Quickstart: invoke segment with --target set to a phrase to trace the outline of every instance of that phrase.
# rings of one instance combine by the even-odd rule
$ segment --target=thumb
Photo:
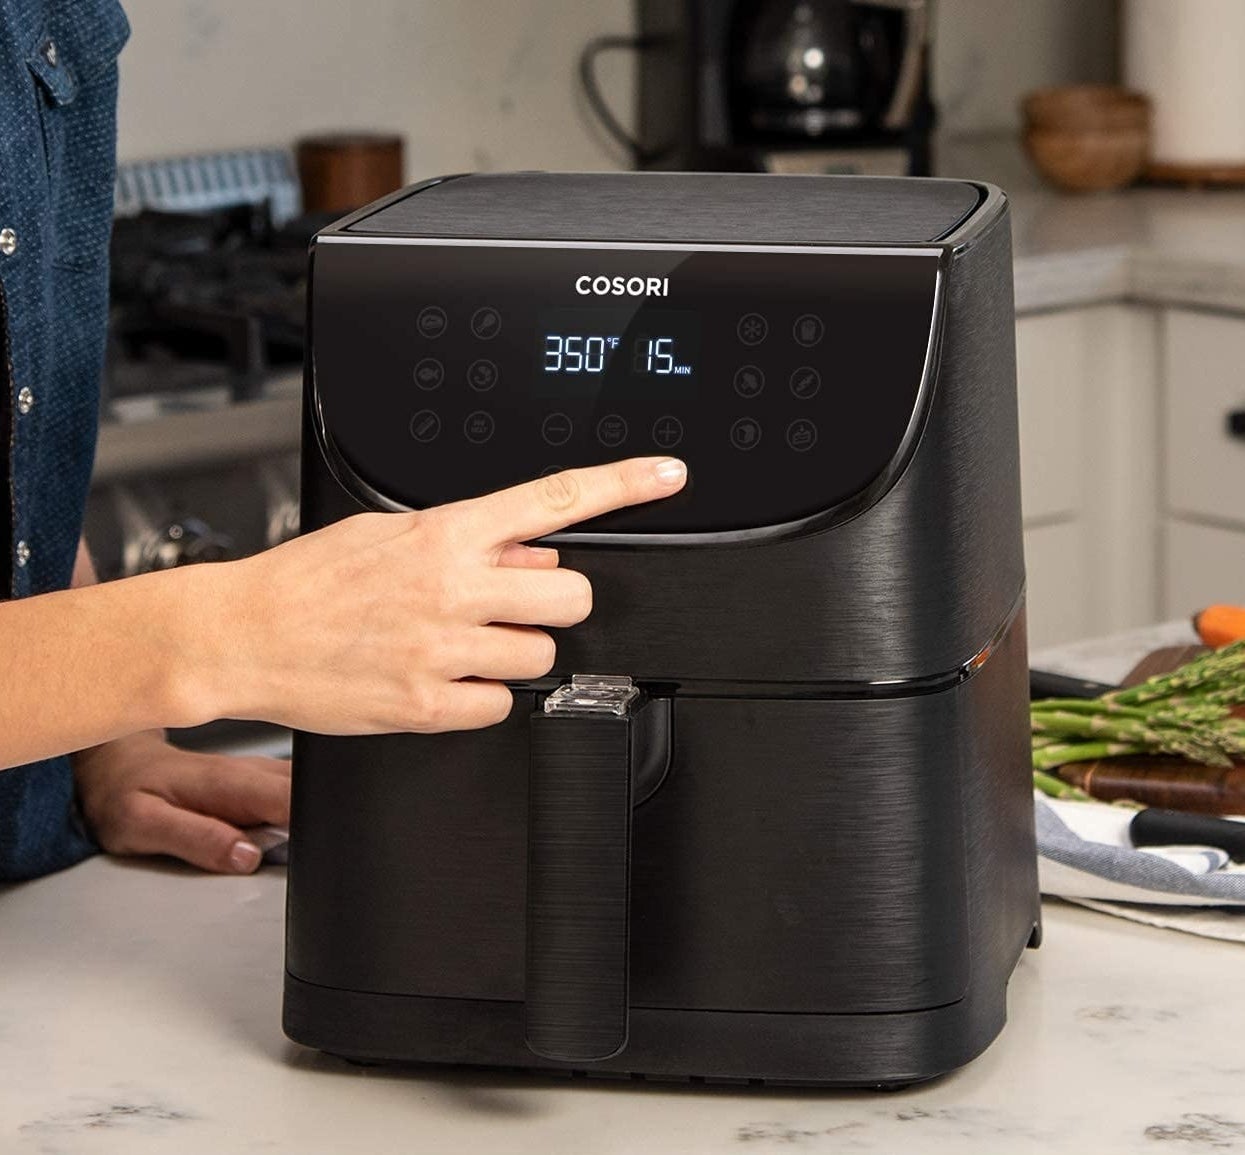
[[[105,848],[117,853],[150,855],[161,854],[175,857],[207,871],[228,874],[249,874],[258,869],[262,856],[261,851],[237,828],[223,821],[180,808],[153,794],[137,792],[124,808],[124,817],[105,837]]]

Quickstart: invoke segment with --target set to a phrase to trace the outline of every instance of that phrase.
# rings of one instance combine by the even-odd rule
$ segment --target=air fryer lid
[[[954,226],[977,190],[955,182],[727,180],[752,198],[753,220],[732,226],[738,239],[777,238],[774,220],[820,188],[819,222],[806,221],[802,236],[837,237],[838,245],[722,246],[664,239],[708,236],[722,215],[697,203],[726,195],[722,181],[685,178],[689,190],[677,206],[667,196],[676,182],[574,177],[529,178],[527,194],[542,186],[562,211],[566,232],[663,234],[659,241],[586,243],[513,236],[489,240],[450,235],[502,224],[473,189],[528,181],[521,177],[455,180],[398,201],[317,244],[313,281],[314,374],[321,436],[342,480],[367,502],[419,508],[483,493],[551,471],[639,454],[678,454],[689,462],[692,483],[672,501],[599,519],[580,531],[659,534],[744,533],[849,513],[880,493],[901,467],[918,425],[936,330],[935,306],[941,247],[910,247],[910,238]],[[507,234],[537,232],[529,199]],[[893,215],[922,201],[921,188],[930,193],[924,214]],[[402,234],[358,236],[371,222]],[[773,188],[771,214],[761,213],[763,189]],[[456,186],[472,209],[465,213],[450,194]],[[892,187],[902,190],[901,205],[885,203]],[[876,247],[845,243],[860,234]],[[897,234],[909,245],[878,243]]]
[[[981,188],[959,180],[704,173],[528,173],[474,174],[437,182],[369,212],[346,226],[350,234],[456,239],[567,240],[737,244],[902,245],[935,243],[950,235],[982,202]]]

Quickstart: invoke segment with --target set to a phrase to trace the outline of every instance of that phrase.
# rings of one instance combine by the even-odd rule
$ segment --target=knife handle
[[[1135,847],[1170,845],[1196,845],[1213,847],[1225,851],[1235,863],[1245,861],[1245,823],[1217,817],[1179,811],[1150,808],[1138,812],[1129,823],[1130,839]]]
[[[1092,699],[1118,689],[1118,686],[1069,676],[1039,669],[1030,669],[1030,699],[1035,700],[1051,698],[1065,698]]]

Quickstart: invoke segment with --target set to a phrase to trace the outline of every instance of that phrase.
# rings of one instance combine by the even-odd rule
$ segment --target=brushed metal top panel
[[[349,233],[458,238],[604,241],[799,244],[930,244],[948,236],[983,203],[983,188],[965,181],[925,178],[888,178],[722,173],[529,173],[467,175],[425,184],[383,202],[341,226]]]

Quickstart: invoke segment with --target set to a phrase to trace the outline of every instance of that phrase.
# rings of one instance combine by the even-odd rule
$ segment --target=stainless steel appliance
[[[515,707],[506,722],[479,732],[346,738],[296,735],[284,1025],[292,1039],[355,1059],[486,1064],[655,1077],[895,1086],[945,1073],[981,1052],[1004,1024],[1006,981],[1039,922],[1031,786],[1009,224],[1002,193],[960,181],[654,173],[574,175],[526,174],[454,177],[414,186],[324,230],[313,244],[302,517],[308,531],[363,510],[418,510],[556,470],[637,453],[680,453],[692,482],[677,498],[583,523],[555,537],[565,563],[592,578],[596,608],[584,625],[562,632],[552,675],[513,687]]]

